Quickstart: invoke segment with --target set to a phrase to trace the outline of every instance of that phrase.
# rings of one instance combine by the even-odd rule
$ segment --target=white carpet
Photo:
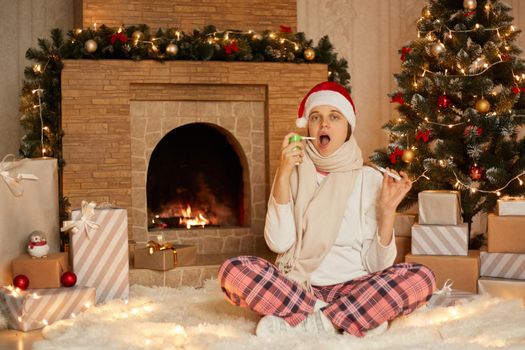
[[[166,288],[150,288],[139,286],[132,286],[132,297],[127,305],[121,301],[113,301],[105,305],[92,308],[75,319],[61,321],[43,330],[44,340],[35,344],[33,350],[135,349],[177,349],[176,342],[184,341],[183,350],[210,349],[223,350],[246,349],[361,349],[416,350],[436,349],[443,350],[496,349],[525,349],[525,310],[520,300],[504,300],[483,296],[460,306],[431,309],[423,308],[408,316],[394,321],[386,333],[359,339],[348,335],[322,336],[311,334],[295,333],[262,339],[255,336],[254,332],[259,316],[247,310],[232,306],[223,298],[216,280],[211,280],[201,289],[186,287],[174,289]],[[177,334],[178,325],[182,325],[187,333],[186,338]]]

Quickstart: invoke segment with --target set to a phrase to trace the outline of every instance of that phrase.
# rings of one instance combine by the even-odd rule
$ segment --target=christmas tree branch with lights
[[[499,196],[519,196],[525,194],[525,140],[518,138],[519,127],[525,126],[525,64],[518,56],[522,52],[514,43],[520,32],[512,25],[511,8],[497,0],[476,1],[430,0],[422,11],[422,17],[417,21],[418,37],[401,49],[402,71],[395,75],[398,87],[390,94],[391,102],[397,104],[400,117],[385,124],[383,128],[389,133],[390,143],[386,149],[377,150],[371,157],[371,161],[382,166],[406,171],[414,179],[413,188],[402,205],[406,208],[416,202],[419,191],[437,189],[460,190],[464,221],[470,223],[474,215],[481,211],[492,211]]]

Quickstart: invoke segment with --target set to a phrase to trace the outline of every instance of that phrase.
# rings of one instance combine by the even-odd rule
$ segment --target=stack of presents
[[[130,245],[128,239],[128,221],[126,209],[109,206],[98,206],[93,202],[83,202],[82,207],[71,212],[71,218],[59,229],[57,165],[56,159],[49,158],[14,160],[6,157],[0,164],[0,233],[5,244],[4,253],[0,255],[0,310],[4,313],[10,328],[25,331],[41,328],[58,320],[74,317],[94,305],[114,299],[127,300],[129,292]],[[196,247],[152,243],[146,247],[133,249],[138,268],[148,268],[164,270],[195,262]],[[60,252],[59,230],[69,233],[69,252]]]
[[[418,197],[418,214],[401,213],[397,215],[395,228],[398,253],[396,262],[408,262],[424,264],[435,272],[438,288],[448,287],[448,296],[444,298],[440,297],[435,306],[444,306],[453,305],[463,299],[467,299],[478,293],[488,293],[496,297],[511,298],[521,298],[525,301],[525,242],[523,230],[525,226],[525,200],[515,199],[502,199],[498,201],[497,214],[488,214],[488,245],[478,250],[469,250],[469,229],[467,224],[462,222],[460,196],[458,191],[422,191]]]

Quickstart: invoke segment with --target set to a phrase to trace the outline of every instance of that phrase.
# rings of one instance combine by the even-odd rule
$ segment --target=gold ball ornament
[[[429,5],[425,6],[424,6],[421,13],[424,18],[429,19],[433,16],[432,15],[428,6]]]
[[[98,46],[97,42],[95,40],[91,39],[90,39],[86,41],[84,45],[85,51],[89,53],[93,53],[97,50]]]
[[[170,43],[166,48],[166,52],[168,55],[175,56],[178,52],[178,46],[176,44],[172,43]]]
[[[445,52],[446,49],[443,43],[439,42],[432,44],[430,50],[433,56],[438,56],[444,52]]]
[[[315,50],[311,48],[308,48],[304,50],[304,58],[309,61],[311,61],[315,59],[316,53],[315,55]]]
[[[142,39],[144,35],[140,30],[137,30],[132,33],[132,37],[133,41],[137,42]]]
[[[207,38],[206,42],[208,43],[206,44],[213,45],[215,44],[215,39],[211,37],[210,37],[208,38]]]
[[[476,102],[475,107],[476,110],[481,113],[485,113],[489,112],[491,107],[490,102],[483,98]]]
[[[411,150],[405,150],[403,153],[402,157],[402,161],[406,163],[410,163],[414,160],[415,156],[415,153]]]
[[[475,0],[464,0],[463,2],[463,6],[465,10],[473,11],[474,10],[477,8],[477,1]]]

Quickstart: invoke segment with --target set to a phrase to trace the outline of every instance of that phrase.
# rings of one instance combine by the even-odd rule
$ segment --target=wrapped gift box
[[[417,214],[396,213],[396,216],[394,224],[394,231],[396,237],[411,237],[411,229],[413,225],[417,222]]]
[[[525,216],[498,216],[493,214],[489,214],[488,219],[488,252],[501,253],[525,253]]]
[[[58,189],[57,160],[53,158],[35,158],[15,161],[4,161],[0,163],[0,217],[0,231],[3,235],[2,244],[0,250],[0,285],[6,285],[12,282],[12,273],[11,264],[12,260],[22,254],[27,252],[27,245],[29,236],[32,231],[39,230],[45,233],[51,253],[60,251],[60,245],[58,203]],[[25,174],[32,174],[39,180],[29,180],[12,181],[9,179],[25,178]]]
[[[417,263],[422,264],[428,267],[435,273],[437,286],[443,286],[450,279],[453,283],[453,288],[466,292],[477,293],[477,281],[479,277],[480,266],[479,257],[479,251],[469,251],[467,256],[442,256],[418,255],[408,254],[405,259],[406,262]]]
[[[525,216],[525,198],[505,198],[497,200],[497,214],[500,216]]]
[[[411,252],[415,255],[449,255],[466,256],[468,253],[468,225],[464,224],[455,226],[429,225],[414,224],[412,228],[412,241]]]
[[[394,259],[394,264],[401,263],[405,261],[405,256],[410,253],[411,247],[411,238],[409,237],[400,237],[396,236],[395,238],[395,242],[397,250],[397,254],[395,260]]]
[[[460,225],[463,221],[461,216],[460,195],[459,191],[439,191],[423,191],[418,193],[418,210],[419,214],[418,219],[419,224],[424,225]]]
[[[33,258],[27,254],[21,255],[12,261],[12,265],[13,277],[20,274],[28,276],[29,281],[29,288],[33,289],[37,288],[57,288],[61,287],[61,277],[64,272],[68,271],[68,253],[54,253],[49,255],[45,258]]]
[[[503,278],[516,279],[525,280],[525,254],[497,253],[490,253],[481,251],[480,256],[480,275],[483,276]]]
[[[197,252],[197,247],[189,245],[170,245],[168,249],[157,250],[152,247],[139,248],[135,249],[135,268],[140,269],[148,269],[165,271],[178,267],[195,265]]]
[[[459,305],[463,304],[472,300],[472,299],[478,295],[473,293],[453,289],[449,292],[439,293],[434,294],[428,302],[427,305],[430,308],[443,307],[447,307]]]
[[[498,278],[483,277],[478,280],[478,285],[479,293],[482,294],[486,293],[491,295],[495,297],[506,299],[522,299],[524,306],[525,304],[525,281],[521,280],[504,279]]]
[[[86,287],[78,287],[51,289],[37,289],[29,291],[21,291],[17,289],[4,287],[0,289],[0,301],[5,304],[6,311],[6,316],[10,327],[22,331],[28,331],[45,327],[47,325],[59,320],[72,317],[84,311],[95,304],[95,289]]]
[[[96,287],[97,304],[116,298],[127,299],[129,295],[129,278],[128,233],[127,213],[125,209],[115,208],[109,208],[97,209],[95,203],[82,202],[82,209],[71,211],[72,221],[65,221],[63,230],[71,229],[70,249],[72,260],[72,268],[77,277],[77,285],[81,286]]]

